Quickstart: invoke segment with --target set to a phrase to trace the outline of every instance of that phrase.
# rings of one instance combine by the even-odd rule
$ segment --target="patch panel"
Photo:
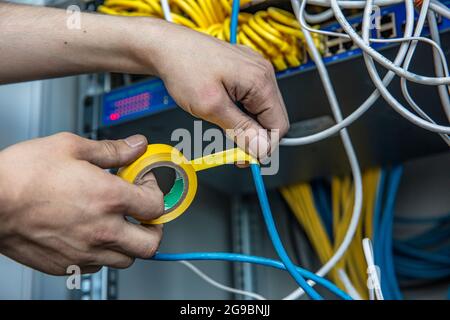
[[[396,14],[393,12],[386,12],[381,15],[376,23],[377,24],[376,33],[372,32],[372,36],[376,36],[378,38],[395,38],[397,34]],[[325,36],[324,42],[325,44],[325,48],[324,57],[330,57],[339,54],[347,52],[351,50],[357,49],[354,43],[350,40],[345,38],[341,38],[333,36]],[[352,24],[353,28],[361,35],[362,25],[361,18],[359,15]],[[332,31],[339,33],[343,32],[342,28],[338,27],[334,24],[324,28],[325,30]]]
[[[390,13],[385,15],[380,18],[380,27],[377,31],[377,37],[380,38],[388,39],[389,38],[393,38],[397,37],[397,32],[396,28],[397,26],[395,20],[395,15],[394,13]]]
[[[380,10],[380,33],[375,27],[372,31],[371,38],[393,38],[403,36],[404,25],[406,17],[405,12],[405,8],[403,4],[397,4],[391,6],[385,7]],[[340,39],[336,37],[327,37],[324,39],[326,48],[324,55],[324,61],[326,64],[333,63],[363,54],[361,50],[352,44],[349,44],[350,40],[346,39]],[[277,78],[284,78],[296,73],[315,68],[314,63],[311,61],[297,68],[293,68],[277,73]],[[362,16],[358,15],[347,19],[350,24],[360,33],[362,25]],[[438,25],[440,32],[444,32],[450,30],[450,20],[442,17],[438,16]],[[342,32],[342,29],[338,23],[334,22],[321,27],[324,31]],[[374,43],[370,46],[378,50],[391,46],[394,44],[380,43]],[[425,36],[429,35],[428,27],[425,27],[422,34]],[[441,2],[450,7],[450,0]]]

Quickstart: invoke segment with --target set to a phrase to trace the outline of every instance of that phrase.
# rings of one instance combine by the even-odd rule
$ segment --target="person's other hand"
[[[237,45],[232,45],[209,36],[177,25],[159,21],[160,27],[154,31],[162,36],[145,38],[140,34],[139,39],[145,46],[147,41],[152,41],[149,45],[157,49],[153,50],[151,56],[144,50],[135,50],[141,57],[142,62],[151,59],[154,71],[162,78],[171,95],[182,108],[195,116],[213,123],[225,130],[230,129],[233,136],[240,147],[250,152],[255,156],[262,158],[270,151],[271,146],[267,130],[278,129],[280,138],[289,130],[289,121],[283,100],[277,85],[273,67],[270,62],[248,47]],[[243,112],[236,106],[236,102],[240,102],[247,112]],[[247,140],[247,146],[242,144]],[[152,21],[153,25],[159,22]]]
[[[92,141],[67,133],[62,133],[50,137],[33,140],[15,145],[0,152],[0,253],[31,267],[50,274],[65,275],[67,266],[78,265],[85,274],[95,272],[103,266],[118,268],[128,268],[136,258],[147,258],[152,256],[158,248],[162,234],[162,226],[145,226],[132,224],[125,219],[126,215],[145,220],[157,218],[163,214],[163,196],[153,175],[148,173],[140,185],[133,185],[102,169],[125,166],[146,152],[147,142],[145,137],[138,135],[123,140],[113,141]]]

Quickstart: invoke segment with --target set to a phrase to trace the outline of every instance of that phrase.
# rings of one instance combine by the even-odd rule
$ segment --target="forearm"
[[[80,28],[67,28],[68,15],[65,10],[0,3],[0,83],[7,83],[95,72],[117,72],[143,74],[154,74],[154,69],[151,57],[158,54],[152,51],[157,45],[161,32],[163,22],[155,19],[141,18],[116,17],[82,12]],[[147,61],[141,61],[143,44],[148,52]]]

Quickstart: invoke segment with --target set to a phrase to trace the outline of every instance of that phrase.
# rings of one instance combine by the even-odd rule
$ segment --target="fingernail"
[[[268,157],[268,154],[270,150],[269,142],[268,142],[267,138],[261,135],[257,135],[259,136],[255,136],[250,142],[249,145],[249,149],[253,156],[257,156],[259,160],[262,160]]]
[[[135,148],[140,146],[146,143],[146,140],[144,136],[140,135],[134,135],[129,137],[124,140],[127,145],[131,148]]]

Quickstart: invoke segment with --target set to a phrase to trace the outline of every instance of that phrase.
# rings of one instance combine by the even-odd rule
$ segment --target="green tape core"
[[[184,183],[184,179],[182,177],[178,176],[175,180],[174,184],[169,192],[164,197],[165,212],[166,211],[171,210],[174,206],[178,204],[178,202],[182,199],[185,185]]]

